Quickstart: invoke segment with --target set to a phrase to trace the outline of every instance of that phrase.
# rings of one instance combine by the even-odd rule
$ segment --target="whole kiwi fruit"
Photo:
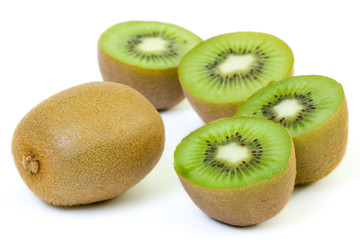
[[[294,188],[296,169],[295,152],[292,139],[287,130],[280,125],[269,120],[253,117],[232,117],[214,121],[196,130],[185,137],[177,147],[174,156],[174,168],[184,188],[196,205],[212,218],[231,225],[242,226],[254,225],[275,216],[284,208]]]
[[[180,60],[185,54],[202,40],[197,36],[188,30],[172,24],[152,21],[130,21],[113,25],[102,33],[99,39],[98,46],[98,60],[102,76],[104,80],[128,85],[134,88],[150,100],[151,103],[159,110],[165,110],[179,103],[184,97],[178,78],[177,70]]]
[[[20,121],[13,134],[12,151],[17,170],[27,185],[38,197],[51,204],[61,206],[70,206],[91,203],[110,199],[124,192],[136,184],[146,176],[159,160],[163,152],[165,135],[163,122],[158,112],[146,98],[130,87],[120,84],[105,82],[92,82],[70,88],[52,96],[35,107]]]

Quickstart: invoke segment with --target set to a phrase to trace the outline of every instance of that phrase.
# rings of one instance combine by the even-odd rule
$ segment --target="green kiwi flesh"
[[[35,107],[24,117],[15,129],[12,142],[12,152],[17,170],[29,188],[39,197],[49,203],[59,206],[71,206],[96,202],[105,200],[115,197],[129,189],[145,177],[160,159],[164,146],[165,135],[163,122],[158,112],[146,98],[130,87],[120,84],[105,82],[92,82],[70,88],[52,96]]]
[[[287,130],[280,125],[264,119],[252,117],[233,117],[218,120],[210,123],[196,130],[183,139],[176,149],[174,156],[174,167],[185,189],[198,207],[211,217],[229,224],[243,226],[256,224],[274,216],[284,207],[289,198],[294,186],[296,172],[295,167],[295,154],[292,139]]]
[[[348,118],[346,103],[343,88],[339,83],[332,79],[327,77],[316,75],[290,77],[281,81],[272,83],[255,94],[239,107],[236,116],[251,115],[268,119],[278,123],[287,128],[294,139],[297,159],[297,184],[313,182],[329,174],[341,160],[345,150],[347,140]]]
[[[269,34],[252,32],[238,32],[217,36],[205,41],[194,48],[185,55],[180,64],[179,69],[179,79],[184,89],[191,95],[198,100],[207,104],[211,103],[216,104],[230,105],[234,103],[238,105],[271,81],[278,81],[289,76],[293,67],[294,58],[291,50],[288,45],[278,38]],[[204,117],[200,110],[199,115],[208,122],[215,119],[208,120],[209,117]],[[198,106],[194,106],[196,110]]]
[[[177,68],[182,57],[197,44],[202,41],[199,37],[187,30],[172,24],[159,22],[141,21],[131,21],[114,25],[103,32],[99,39],[98,46],[98,57],[101,72],[104,80],[114,82],[126,84],[136,89],[151,101],[158,110],[163,110],[171,107],[181,101],[184,97],[179,81],[178,82]]]
[[[131,21],[114,25],[107,29],[101,36],[99,40],[99,45],[104,52],[118,61],[148,69],[164,69],[177,67],[182,57],[197,44],[202,40],[194,34],[178,26],[169,23],[140,21]]]

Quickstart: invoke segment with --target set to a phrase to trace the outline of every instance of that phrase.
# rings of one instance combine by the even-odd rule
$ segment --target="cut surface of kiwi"
[[[279,123],[288,129],[293,137],[297,137],[319,126],[333,115],[341,105],[344,97],[344,93],[340,84],[333,80],[323,76],[310,75],[308,76],[298,76],[289,78],[279,82],[272,83],[261,91],[257,93],[251,98],[241,105],[237,111],[237,115],[252,115],[265,118]]]
[[[296,171],[295,154],[292,139],[287,130],[280,125],[265,119],[253,117],[234,117],[230,118],[224,118],[210,123],[196,130],[183,139],[175,151],[174,167],[184,188],[196,205],[212,218],[231,225],[244,226],[256,224],[266,220],[278,214],[285,206],[294,188]]]
[[[168,23],[140,21],[129,21],[131,22],[120,23],[108,28],[101,36],[99,40],[99,45],[104,52],[118,61],[148,69],[163,69],[177,67],[183,55],[202,40],[194,34],[180,27]]]
[[[297,161],[297,183],[307,183],[315,181],[325,176],[332,171],[342,158],[346,147],[348,126],[348,116],[345,98],[343,88],[339,83],[332,79],[327,77],[314,75],[292,77],[278,82],[272,83],[255,94],[239,107],[236,116],[251,115],[268,119],[278,123],[287,128],[294,139]]]
[[[197,46],[184,57],[179,67],[179,78],[184,88],[195,97],[203,101],[219,103],[226,103],[241,102],[266,85],[271,81],[278,81],[288,76],[292,69],[294,60],[292,52],[288,45],[276,37],[265,33],[247,32],[238,32],[217,36],[205,41]]]
[[[287,166],[290,156],[292,148],[292,141],[287,131],[279,125],[271,122],[256,118],[229,118],[216,121],[198,129],[182,140],[178,146],[175,153],[175,169],[178,174],[192,182],[201,186],[211,188],[237,188],[255,184],[259,182],[268,180],[274,176],[282,172]]]

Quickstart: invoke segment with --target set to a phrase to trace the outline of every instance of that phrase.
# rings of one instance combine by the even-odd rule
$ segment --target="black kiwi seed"
[[[288,126],[296,124],[301,120],[302,120],[316,109],[313,98],[311,96],[311,92],[308,92],[304,94],[298,92],[290,93],[292,92],[284,94],[279,95],[275,94],[274,97],[275,100],[272,102],[267,102],[267,104],[262,105],[261,111],[264,117],[268,119],[279,123],[285,127]],[[296,99],[300,101],[298,101],[303,107],[303,108],[299,114],[293,119],[285,119],[284,117],[280,118],[275,117],[275,114],[273,108],[274,106],[287,99]],[[254,112],[253,115],[256,115],[256,112]]]
[[[249,140],[246,138],[242,139],[242,134],[241,136],[239,132],[235,132],[237,133],[227,136],[225,136],[225,140],[221,141],[215,141],[211,143],[210,140],[205,140],[206,144],[209,148],[205,150],[204,155],[203,164],[208,166],[215,167],[222,171],[228,172],[230,174],[237,173],[241,172],[240,168],[244,168],[249,167],[249,163],[254,166],[260,163],[260,159],[263,153],[261,144],[258,139]],[[214,154],[216,149],[220,146],[224,146],[230,143],[236,143],[242,146],[247,146],[252,154],[252,155],[248,162],[242,161],[237,167],[229,166],[222,162],[217,161]]]
[[[231,53],[235,55],[240,56],[247,54],[253,54],[252,50],[243,49],[239,49],[235,50],[233,48],[229,48],[227,51],[223,51],[217,54],[217,58],[211,63],[204,65],[205,69],[209,72],[210,79],[211,78],[222,83],[225,83],[235,81],[242,81],[252,79],[258,79],[257,76],[262,73],[262,69],[266,62],[266,59],[270,58],[266,54],[266,53],[261,50],[258,45],[255,49],[255,53],[256,61],[253,65],[251,69],[246,72],[240,72],[232,74],[231,76],[227,75],[223,76],[219,74],[216,68],[219,64],[223,62]]]
[[[125,47],[127,49],[134,54],[139,57],[145,57],[145,58],[150,60],[151,59],[164,58],[173,56],[178,54],[175,48],[174,48],[176,41],[174,38],[170,37],[164,32],[151,32],[153,33],[145,34],[140,34],[130,37]],[[147,38],[149,37],[160,37],[169,42],[169,43],[167,51],[157,55],[151,53],[149,54],[139,51],[135,48],[135,46],[143,41],[143,39]]]

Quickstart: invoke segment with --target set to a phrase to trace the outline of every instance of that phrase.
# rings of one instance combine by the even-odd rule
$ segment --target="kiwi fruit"
[[[189,50],[202,41],[199,37],[187,30],[175,25],[160,22],[140,21],[130,21],[110,26],[100,37],[98,43],[98,60],[102,76],[105,81],[120,83],[128,85],[134,88],[141,93],[159,110],[164,110],[170,108],[180,102],[184,97],[178,78],[177,70],[180,60]]]
[[[17,170],[27,185],[38,197],[51,204],[59,206],[69,206],[92,203],[112,198],[126,191],[140,181],[155,166],[162,154],[164,146],[164,125],[159,113],[147,99],[135,90],[128,86],[120,84],[105,82],[92,82],[73,87],[52,96],[38,105],[25,115],[16,128],[12,140],[12,152]]]
[[[348,131],[348,112],[344,92],[342,87],[339,83],[332,79],[327,77],[315,75],[293,77],[277,82],[272,83],[251,97],[243,104],[238,109],[236,115],[240,116],[245,115],[253,115],[271,120],[280,124],[288,129],[293,138],[296,152],[297,168],[296,184],[304,184],[314,182],[328,175],[340,162],[346,150]]]
[[[292,72],[294,59],[293,54],[288,45],[278,38],[269,34],[252,32],[235,32],[214,37],[199,44],[185,55],[181,61],[179,67],[179,78],[185,94],[192,106],[202,119],[206,123],[220,118],[233,116],[241,103],[261,88],[265,86],[271,81],[277,81],[288,77]]]
[[[291,136],[285,128],[278,124],[265,119],[254,117],[231,117],[214,121],[194,131],[184,138],[177,147],[174,154],[174,168],[184,188],[197,206],[208,215],[217,220],[231,225],[242,226],[254,225],[273,217],[281,211],[287,202],[294,188],[296,169],[294,145]]]

